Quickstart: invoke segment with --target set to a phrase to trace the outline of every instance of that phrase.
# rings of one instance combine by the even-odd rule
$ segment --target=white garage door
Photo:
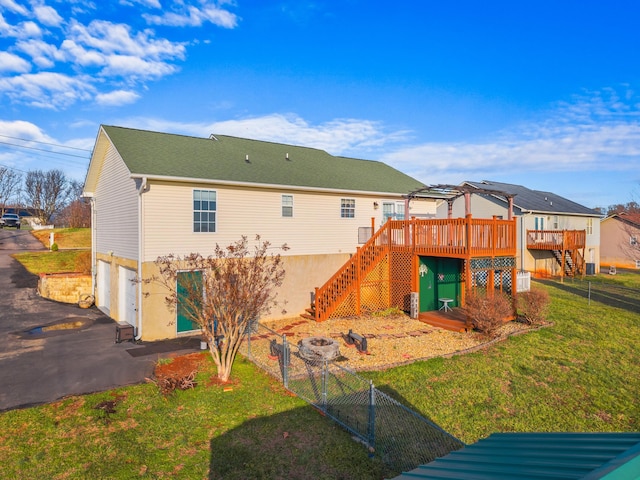
[[[110,314],[110,264],[103,261],[98,261],[97,264],[97,300],[99,309],[108,315]]]
[[[118,271],[119,283],[119,321],[124,321],[134,326],[136,325],[137,286],[136,277],[136,271],[120,266]]]

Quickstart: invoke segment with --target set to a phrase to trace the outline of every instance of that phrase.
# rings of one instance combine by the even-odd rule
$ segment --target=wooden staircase
[[[301,317],[317,321],[324,321],[346,300],[348,296],[360,288],[360,281],[377,266],[381,260],[387,256],[390,250],[388,244],[391,233],[391,222],[387,222],[362,246],[357,248],[356,253],[321,287],[316,289],[312,294],[311,305]]]
[[[564,267],[564,275],[569,276],[575,276],[584,274],[585,262],[581,253],[577,250],[553,250],[552,252],[556,260],[562,269]]]

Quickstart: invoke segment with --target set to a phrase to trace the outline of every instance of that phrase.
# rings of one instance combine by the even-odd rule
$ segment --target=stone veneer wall
[[[38,287],[38,292],[42,297],[65,303],[77,303],[83,295],[91,295],[92,282],[90,274],[74,273],[60,273],[58,274],[41,274],[39,278]]]

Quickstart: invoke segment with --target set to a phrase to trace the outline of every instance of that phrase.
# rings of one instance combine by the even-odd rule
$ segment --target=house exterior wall
[[[618,268],[626,268],[637,269],[640,261],[640,245],[632,248],[630,236],[635,236],[640,242],[640,228],[634,226],[624,222],[615,217],[605,218],[601,223],[601,249],[600,262],[603,267],[614,266]]]
[[[358,227],[371,227],[371,218],[377,227],[382,221],[382,201],[400,201],[399,197],[393,198],[375,197],[370,195],[306,192],[301,190],[236,187],[221,185],[159,182],[149,182],[149,189],[143,194],[144,252],[144,261],[153,261],[159,256],[170,253],[181,255],[196,252],[207,255],[213,252],[216,244],[228,245],[238,240],[245,234],[251,242],[257,234],[277,247],[285,243],[290,247],[282,256],[341,254],[354,253],[358,243]],[[216,231],[204,233],[193,232],[193,189],[212,190],[216,192]],[[435,202],[412,202],[411,214],[435,214]],[[341,218],[341,202],[342,198],[355,199],[355,218]],[[293,217],[282,217],[282,194],[293,196]],[[374,202],[378,202],[378,208],[374,208]]]
[[[96,253],[104,253],[113,252],[114,255],[131,259],[138,259],[138,196],[135,181],[130,178],[130,174],[123,161],[113,147],[109,146],[106,152],[101,172],[94,196],[93,217],[93,224],[95,243],[94,248]]]
[[[269,315],[265,315],[260,320],[296,317],[310,306],[310,294],[316,287],[321,285],[337,271],[349,258],[349,254],[335,254],[331,255],[312,255],[288,256],[283,258],[283,265],[286,273],[283,285],[276,290],[278,305]],[[169,292],[159,282],[150,282],[142,285],[143,291],[143,323],[142,338],[146,341],[151,341],[177,337],[176,311],[165,303],[165,298]],[[149,279],[158,274],[157,266],[152,262],[143,262],[143,278]],[[282,309],[286,310],[283,314]]]

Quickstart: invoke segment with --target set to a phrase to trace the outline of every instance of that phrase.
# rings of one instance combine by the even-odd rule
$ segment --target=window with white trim
[[[640,260],[636,260],[635,262],[636,266],[636,268],[640,269]]]
[[[216,191],[210,190],[193,190],[193,232],[216,232],[216,222],[217,196]]]
[[[586,233],[589,235],[593,234],[593,218],[588,218],[587,220],[587,224]]]
[[[341,200],[341,218],[355,218],[355,199],[343,198]]]
[[[281,203],[282,209],[282,217],[293,217],[293,195],[282,195],[282,199]]]
[[[630,236],[630,244],[631,246],[635,246],[639,243],[638,242],[637,236]]]
[[[390,219],[393,220],[405,220],[405,206],[404,202],[383,202],[383,217],[382,222],[384,223]]]

